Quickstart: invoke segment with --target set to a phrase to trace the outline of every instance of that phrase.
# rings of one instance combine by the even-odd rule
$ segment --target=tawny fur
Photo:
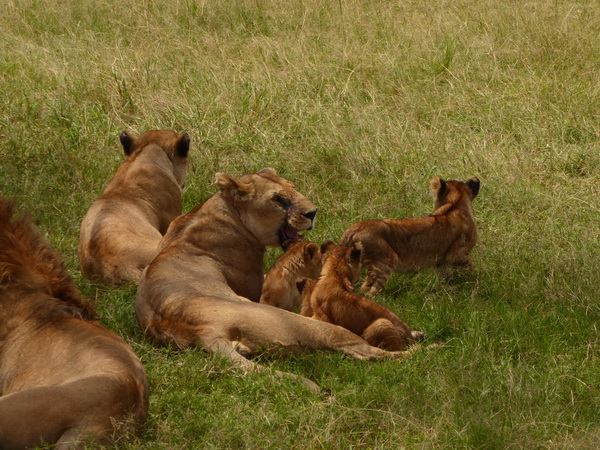
[[[32,448],[42,444],[57,444],[57,448],[70,448],[90,442],[107,443],[129,430],[114,428],[119,424],[131,423],[136,428],[145,422],[148,406],[148,390],[146,376],[139,360],[124,340],[97,323],[94,306],[81,296],[68,275],[59,257],[41,237],[28,216],[14,218],[13,204],[0,198],[0,449]]]
[[[305,280],[298,283],[298,288],[302,293],[303,304],[301,313],[314,319],[341,326],[360,336],[373,346],[393,351],[405,350],[416,341],[414,337],[423,333],[412,332],[406,323],[387,308],[355,293],[353,287],[360,274],[360,258],[361,250],[356,245],[351,248],[339,245],[326,249],[321,275],[317,282]]]
[[[472,207],[473,200],[479,192],[480,182],[475,177],[466,182],[448,181],[435,177],[430,182],[435,206],[435,211],[429,216],[423,218],[370,220],[354,223],[345,231],[340,241],[342,245],[351,246],[356,243],[362,245],[362,264],[366,269],[366,278],[361,287],[362,292],[372,296],[379,292],[394,272],[409,273],[437,265],[447,277],[451,266],[461,266],[470,269],[472,265],[470,254],[477,241],[477,232]]]
[[[136,137],[130,135],[126,132],[121,133],[120,138],[127,159],[121,165],[101,196],[93,202],[81,224],[79,249],[78,251],[81,269],[85,276],[109,284],[120,284],[126,282],[138,282],[143,270],[155,255],[159,244],[171,221],[182,213],[182,189],[187,173],[188,166],[189,136],[185,133],[179,134],[166,130],[153,130]]]
[[[179,348],[194,346],[227,357],[239,367],[250,370],[261,367],[244,357],[259,349],[273,347],[290,351],[299,351],[307,348],[338,351],[356,359],[372,359],[403,356],[378,349],[344,328],[313,320],[285,310],[258,303],[264,278],[263,257],[267,246],[279,247],[284,240],[298,238],[298,231],[312,229],[317,207],[295,190],[291,182],[279,177],[271,168],[254,174],[233,178],[220,172],[216,176],[217,193],[193,211],[174,220],[162,241],[158,255],[145,270],[138,288],[136,304],[137,319],[150,336]],[[300,377],[312,389],[318,389],[313,382]]]
[[[260,302],[290,311],[297,311],[301,305],[302,297],[296,286],[296,282],[302,277],[318,278],[322,267],[322,260],[321,250],[317,244],[303,241],[293,241],[284,246],[284,253],[275,263],[265,277]]]

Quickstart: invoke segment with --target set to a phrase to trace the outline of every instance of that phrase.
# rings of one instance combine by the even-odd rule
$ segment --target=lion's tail
[[[82,317],[90,319],[95,317],[95,311],[91,303],[83,298],[67,273],[64,264],[58,255],[42,237],[27,213],[15,219],[15,207],[13,202],[0,197],[0,286],[5,288],[16,287],[21,287],[30,291],[42,292],[65,302],[78,310]]]

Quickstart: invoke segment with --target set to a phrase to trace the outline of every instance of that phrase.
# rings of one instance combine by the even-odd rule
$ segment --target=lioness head
[[[452,180],[445,181],[439,177],[434,177],[430,183],[432,194],[434,200],[435,208],[437,208],[448,203],[456,204],[461,198],[466,197],[472,201],[477,196],[480,186],[480,182],[478,178],[474,177],[467,181],[463,182]]]
[[[190,146],[190,136],[186,133],[177,134],[169,130],[150,130],[138,136],[132,136],[127,131],[123,131],[119,137],[125,153],[130,159],[134,159],[146,146],[152,145],[156,145],[160,147],[170,159],[173,165],[173,173],[178,184],[182,187],[187,175],[188,167],[188,154]]]
[[[288,239],[296,240],[301,239],[298,231],[309,230],[313,228],[317,209],[309,200],[295,190],[294,185],[289,181],[278,176],[274,169],[264,169],[255,174],[245,175],[238,178],[233,178],[223,173],[216,173],[215,182],[225,200],[231,204],[238,212],[242,223],[263,245],[276,247],[280,246]]]

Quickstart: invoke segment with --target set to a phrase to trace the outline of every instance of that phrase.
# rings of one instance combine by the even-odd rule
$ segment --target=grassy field
[[[315,1],[94,0],[5,0],[0,15],[0,194],[17,200],[22,210],[30,210],[43,234],[62,253],[80,290],[96,301],[104,324],[128,340],[146,365],[151,389],[149,420],[143,434],[118,443],[120,448],[598,448],[600,441],[600,3],[587,0],[539,0],[504,2],[489,0]],[[480,239],[474,253],[475,273],[455,284],[440,282],[432,271],[394,276],[377,299],[444,347],[400,362],[355,362],[336,354],[308,353],[296,358],[261,357],[262,364],[309,377],[332,393],[318,396],[295,382],[269,372],[244,376],[224,361],[197,350],[176,351],[151,345],[138,327],[134,313],[135,286],[107,287],[85,280],[78,271],[77,250],[80,220],[124,158],[117,137],[123,128],[137,134],[153,127],[189,132],[192,140],[191,169],[184,194],[185,212],[216,191],[211,181],[218,170],[235,176],[273,166],[319,207],[316,229],[306,234],[309,240],[338,239],[349,223],[369,218],[423,216],[432,211],[428,182],[434,176],[464,180],[477,175],[483,185],[474,206]],[[264,267],[268,269],[280,250],[270,250]]]

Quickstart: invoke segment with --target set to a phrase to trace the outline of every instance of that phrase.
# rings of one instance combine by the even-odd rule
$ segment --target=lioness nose
[[[317,211],[317,209],[316,209],[314,210],[313,210],[303,214],[303,216],[309,219],[310,219],[311,223],[310,227],[307,229],[310,230],[313,228],[314,221]]]

